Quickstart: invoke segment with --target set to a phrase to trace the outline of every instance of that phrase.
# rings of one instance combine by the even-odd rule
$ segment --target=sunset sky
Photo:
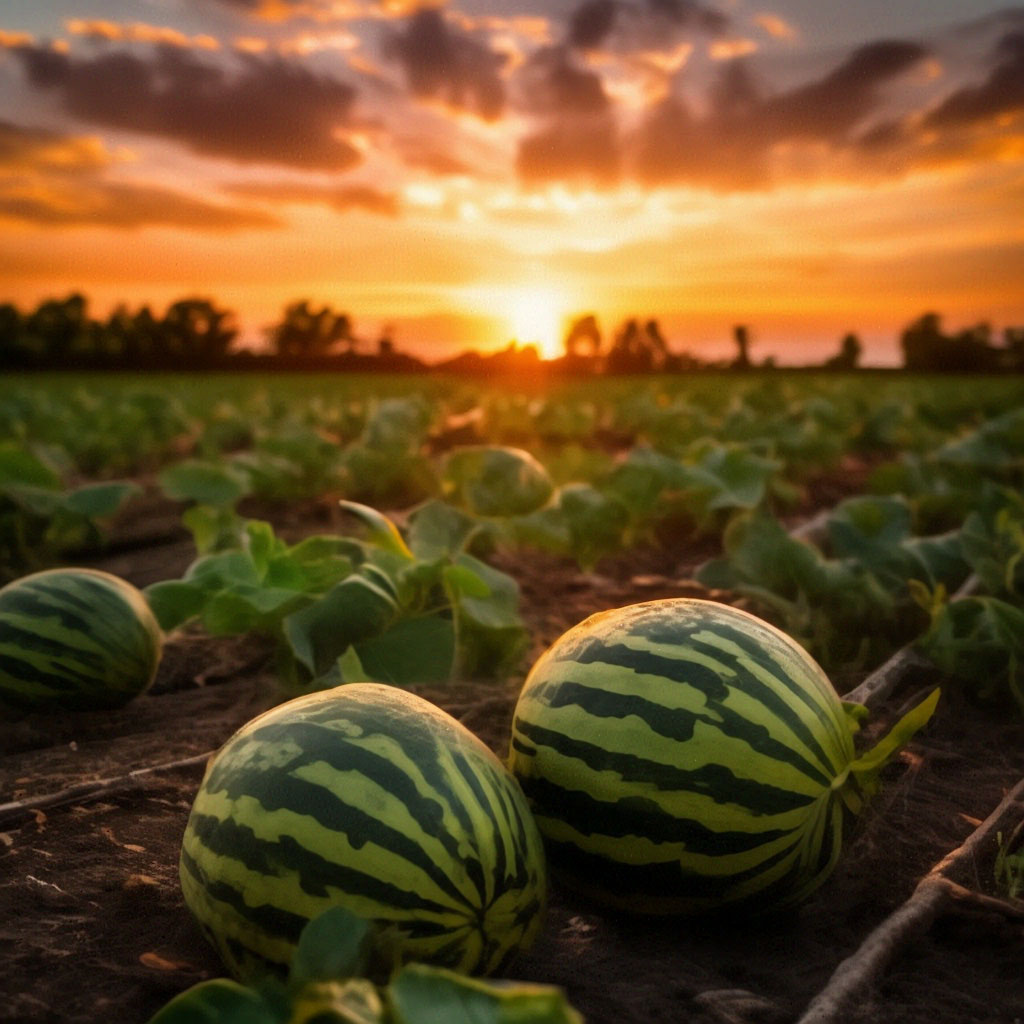
[[[99,318],[120,302],[162,309],[183,296],[205,296],[237,312],[245,341],[257,345],[288,303],[302,297],[349,313],[367,343],[389,328],[398,348],[432,359],[518,340],[555,355],[568,316],[593,312],[607,339],[626,317],[657,318],[672,347],[709,358],[732,355],[732,325],[749,324],[752,358],[801,363],[831,355],[849,330],[861,336],[865,363],[897,363],[899,330],[926,311],[938,311],[947,327],[1024,325],[1024,6],[964,0],[821,2],[817,0],[449,0],[448,4],[382,0],[5,0],[0,5],[0,299],[29,309],[42,299],[82,290]]]

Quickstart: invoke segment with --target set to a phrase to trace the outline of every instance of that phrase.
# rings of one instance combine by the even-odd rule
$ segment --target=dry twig
[[[969,900],[987,909],[1018,916],[1020,909],[1013,904],[972,892],[952,880],[949,876],[969,863],[988,839],[1002,828],[1009,817],[1017,821],[1024,812],[1024,780],[1021,780],[967,839],[940,861],[922,878],[909,898],[866,937],[858,949],[839,965],[826,985],[811,1002],[798,1024],[841,1024],[855,999],[863,996],[908,942],[927,931],[933,921],[956,900]]]
[[[27,817],[31,817],[35,811],[71,803],[80,803],[146,786],[152,783],[161,773],[204,765],[213,754],[214,750],[190,757],[137,769],[121,776],[80,783],[59,791],[0,804],[0,827]]]

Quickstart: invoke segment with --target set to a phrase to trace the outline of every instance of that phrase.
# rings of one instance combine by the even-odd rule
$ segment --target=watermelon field
[[[462,1020],[605,1024],[1014,1024],[1024,1020],[1024,377],[778,371],[541,381],[489,381],[427,375],[9,375],[0,385],[0,605],[30,575],[60,567],[99,570],[132,585],[163,640],[151,685],[111,695],[113,675],[90,681],[85,699],[49,692],[35,656],[57,637],[51,616],[0,631],[0,1020],[30,1024],[149,1021],[175,997],[228,971],[196,919],[198,868],[185,897],[178,866],[188,825],[191,861],[202,861],[206,840],[190,815],[211,758],[239,729],[288,700],[376,683],[430,702],[514,768],[551,744],[585,743],[573,725],[553,740],[518,702],[529,671],[565,633],[595,614],[666,599],[716,603],[701,638],[744,611],[770,624],[821,667],[839,720],[850,724],[860,796],[841,801],[848,775],[831,780],[829,822],[813,834],[814,883],[790,903],[756,913],[741,899],[718,910],[662,892],[646,838],[620,828],[609,869],[587,850],[577,877],[553,855],[544,914],[532,925],[539,874],[532,869],[506,933],[536,933],[527,949],[493,958],[500,979],[559,988],[565,1003],[529,1016],[454,1016],[435,1007],[415,1024]],[[699,769],[717,807],[747,800],[722,751]],[[790,756],[759,722],[742,720],[765,777]],[[571,802],[578,829],[598,834],[608,807],[587,794]],[[124,662],[112,612],[93,620],[103,658]],[[598,672],[609,658],[589,636],[562,659]],[[526,767],[516,773],[543,826],[545,787]],[[780,805],[797,804],[790,773],[760,780]],[[381,810],[397,843],[414,843],[412,823]],[[556,820],[544,834],[549,853],[573,844]],[[686,822],[689,845],[709,836],[716,822]],[[279,1019],[381,1021],[364,1014]],[[78,606],[70,633],[92,629]],[[262,1021],[237,1014],[176,1019]],[[435,873],[457,870],[423,851]],[[227,813],[208,792],[207,817]],[[415,718],[411,696],[393,716]],[[602,712],[609,723],[640,711]],[[653,697],[642,713],[659,720]]]

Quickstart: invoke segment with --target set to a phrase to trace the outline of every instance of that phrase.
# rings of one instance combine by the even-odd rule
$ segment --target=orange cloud
[[[139,22],[121,24],[101,19],[90,19],[72,18],[65,21],[65,26],[70,34],[113,42],[129,41],[150,43],[214,51],[220,49],[220,43],[212,36],[205,34],[189,36],[178,30],[164,26],[157,26]]]
[[[777,39],[795,39],[799,34],[796,29],[782,18],[775,14],[767,12],[756,14],[754,21],[760,27],[770,36]]]
[[[113,181],[103,175],[116,160],[97,138],[68,136],[42,129],[30,129],[0,120],[0,219],[24,222],[43,227],[90,225],[125,228],[156,224],[213,231],[278,225],[278,220],[265,213],[214,204],[164,187]]]
[[[715,60],[730,60],[757,52],[759,47],[755,40],[747,38],[733,38],[714,42],[709,49],[710,56]]]

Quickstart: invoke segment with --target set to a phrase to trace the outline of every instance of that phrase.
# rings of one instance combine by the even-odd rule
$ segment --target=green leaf
[[[444,567],[442,573],[444,584],[449,593],[458,598],[487,598],[491,593],[489,585],[476,571],[465,564],[451,564]]]
[[[367,979],[352,978],[342,982],[326,981],[308,983],[293,997],[289,1024],[385,1024],[385,1009],[380,995],[375,985]]]
[[[454,587],[448,590],[455,617],[456,661],[454,673],[461,678],[499,678],[515,667],[528,643],[528,634],[519,615],[519,586],[512,577],[467,554],[461,554],[455,562],[460,571],[455,579],[468,580],[467,571],[487,587],[487,596],[476,596]]]
[[[339,504],[346,511],[361,521],[366,528],[369,542],[381,548],[410,560],[415,559],[394,523],[380,512],[366,505],[342,499]]]
[[[207,593],[201,586],[185,581],[172,580],[155,583],[145,588],[144,595],[162,630],[169,631],[200,614],[207,598]]]
[[[16,442],[0,442],[0,491],[10,484],[29,485],[50,490],[55,490],[61,488],[61,479],[55,470]]]
[[[250,491],[250,483],[247,475],[229,465],[190,459],[171,465],[159,474],[158,481],[165,494],[173,500],[186,501],[223,508],[233,507],[238,500]]]
[[[150,1019],[149,1024],[284,1024],[280,1017],[274,1013],[259,994],[252,989],[228,979],[214,979],[199,983],[175,997]]]
[[[583,1018],[569,1005],[562,990],[552,986],[524,983],[490,983],[443,969],[412,963],[402,969],[388,987],[387,995],[395,1024],[583,1024]]]
[[[763,502],[769,480],[781,469],[780,462],[759,455],[743,444],[712,447],[701,460],[698,468],[708,474],[715,484],[715,492],[709,499],[709,509],[739,508],[744,509],[753,509]]]
[[[65,495],[63,503],[66,510],[90,519],[96,519],[113,515],[129,498],[141,493],[141,487],[128,481],[85,485]]]
[[[455,627],[451,618],[436,614],[414,618],[401,619],[380,635],[358,643],[355,648],[364,679],[406,686],[421,684],[442,684],[451,681],[455,656]],[[346,680],[355,679],[343,667],[342,672]]]
[[[827,526],[831,547],[838,557],[861,557],[865,551],[896,547],[911,534],[911,511],[907,502],[900,497],[860,496],[842,501],[829,515]]]
[[[61,491],[29,484],[6,483],[3,487],[0,496],[5,497],[21,510],[30,514],[46,519],[55,515],[62,506],[64,497]]]
[[[554,488],[546,469],[528,452],[515,448],[492,446],[466,446],[456,450],[446,458],[442,475],[442,483],[446,492],[476,515],[491,517],[504,517],[529,514],[543,506],[551,498]]]
[[[352,575],[343,580],[307,607],[291,614],[284,620],[284,633],[293,655],[315,678],[327,672],[345,652],[350,645],[380,634],[391,624],[398,611],[394,598],[362,575]]]
[[[929,629],[917,642],[917,647],[946,675],[974,687],[978,697],[990,701],[1009,694],[1024,714],[1024,610],[995,597],[973,596],[945,602],[940,594],[936,594],[929,609],[932,619]]]
[[[202,556],[191,565],[186,573],[185,580],[203,586],[209,593],[224,588],[235,588],[244,586],[259,587],[263,581],[248,553],[240,550],[231,550]]]
[[[927,724],[935,710],[940,697],[940,691],[938,687],[896,722],[887,734],[868,750],[856,758],[849,768],[861,791],[869,796],[875,792],[878,786],[878,778],[883,768],[912,738],[922,728]]]
[[[624,542],[624,534],[629,522],[629,514],[624,505],[616,498],[606,495],[589,484],[580,483],[566,485],[560,489],[558,496],[558,509],[568,527],[573,555],[584,568],[591,568],[605,555],[620,550]]]
[[[457,508],[442,501],[434,499],[422,504],[409,516],[408,545],[417,558],[430,561],[450,556],[464,550],[481,528],[478,522]]]
[[[339,981],[365,974],[369,957],[371,941],[371,928],[369,923],[344,907],[332,907],[313,918],[303,928],[290,969],[289,985],[301,986],[312,981]]]
[[[236,547],[241,544],[244,530],[244,522],[231,507],[224,507],[205,505],[194,505],[182,513],[182,523],[191,533],[197,550],[201,555]]]
[[[310,599],[301,593],[290,589],[241,585],[233,589],[220,591],[207,599],[201,613],[203,625],[211,635],[236,635],[251,631],[272,631],[277,622],[307,603]]]

